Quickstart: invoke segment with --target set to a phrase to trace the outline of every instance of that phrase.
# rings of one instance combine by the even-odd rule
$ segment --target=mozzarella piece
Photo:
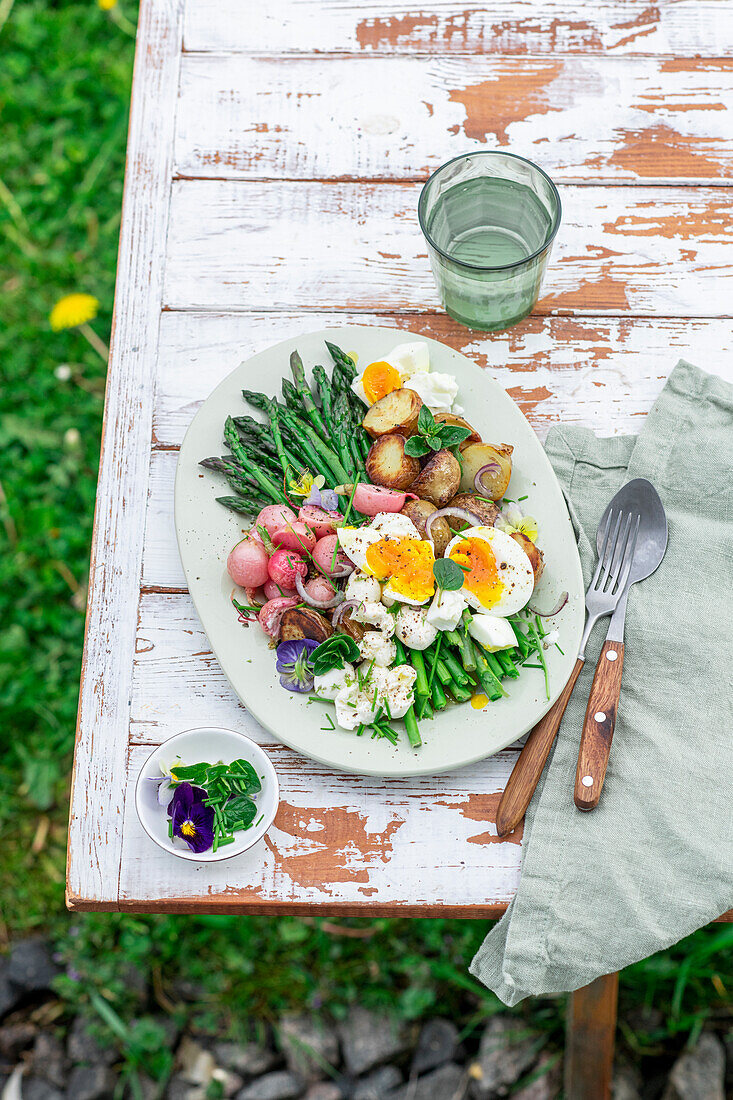
[[[392,719],[403,718],[414,701],[414,686],[417,675],[416,671],[409,665],[400,665],[388,671],[386,686],[382,696],[382,706],[385,698],[388,704],[388,712]]]
[[[474,616],[468,627],[469,634],[487,650],[491,652],[512,647],[516,644],[516,638],[511,625],[506,619],[486,614],[480,614]]]
[[[432,410],[451,411],[458,392],[458,385],[454,377],[448,374],[436,372],[416,373],[405,381],[405,388],[413,389]]]
[[[463,610],[466,606],[466,600],[461,591],[447,591],[439,588],[434,597],[427,614],[427,622],[438,630],[446,631],[455,629],[461,618]]]
[[[395,631],[396,635],[404,645],[412,649],[423,650],[429,647],[438,635],[438,629],[427,621],[427,612],[426,608],[403,606],[397,614]]]
[[[354,667],[346,661],[343,669],[333,669],[322,675],[315,675],[314,680],[314,688],[315,692],[330,700],[335,700],[339,693],[356,683],[356,679]]]
[[[349,576],[345,589],[345,597],[346,601],[356,600],[357,602],[368,601],[372,602],[380,600],[381,592],[381,585],[375,577],[357,570]]]
[[[375,666],[388,667],[394,662],[396,656],[396,644],[390,636],[380,630],[366,631],[358,645],[361,655],[366,662],[375,661]]]
[[[415,341],[398,345],[393,350],[384,360],[398,372],[403,382],[417,373],[425,373],[429,371],[429,347],[425,341]]]
[[[380,601],[362,601],[351,613],[350,617],[353,621],[374,626],[380,631],[390,637],[395,631],[394,617]]]

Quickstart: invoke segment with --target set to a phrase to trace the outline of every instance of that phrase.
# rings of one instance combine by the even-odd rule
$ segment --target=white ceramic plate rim
[[[180,731],[152,750],[141,767],[135,786],[135,807],[140,824],[148,836],[162,849],[169,854],[197,863],[216,862],[235,857],[248,851],[264,837],[274,821],[279,804],[279,781],[273,764],[264,749],[244,734],[226,727],[204,726]],[[175,748],[175,743],[190,735],[200,734],[202,739],[209,733],[224,734],[245,743],[241,755],[255,766],[263,768],[274,795],[272,809],[256,827],[241,833],[235,833],[236,841],[219,850],[199,853],[173,845],[165,832],[160,835],[149,828],[141,807],[142,786],[150,778],[146,773],[157,756]],[[160,805],[161,830],[167,829],[167,815],[164,807]]]
[[[242,363],[208,397],[190,424],[180,451],[175,484],[176,533],[189,591],[213,650],[233,688],[252,716],[277,740],[327,766],[358,774],[397,777],[437,774],[471,764],[505,748],[531,729],[556,701],[573,669],[584,621],[584,588],[576,541],[561,488],[540,443],[524,415],[500,385],[469,358],[422,334],[373,326],[349,326],[289,338]],[[528,670],[509,684],[510,698],[476,711],[467,704],[441,712],[433,721],[421,724],[424,747],[413,752],[402,736],[398,747],[342,731],[322,731],[324,707],[279,687],[274,658],[263,634],[254,626],[245,630],[237,623],[228,598],[234,586],[224,571],[226,554],[248,524],[216,503],[214,497],[231,493],[226,483],[198,468],[200,458],[223,452],[221,433],[226,413],[249,412],[240,394],[242,386],[274,393],[288,367],[289,353],[298,348],[309,376],[313,363],[322,361],[330,370],[330,358],[323,342],[327,337],[348,352],[357,351],[362,366],[407,340],[426,340],[431,350],[431,369],[456,374],[460,386],[458,400],[485,439],[512,443],[515,447],[511,492],[530,481],[539,493],[525,504],[541,521],[539,545],[562,545],[562,553],[546,554],[547,566],[534,598],[542,606],[553,606],[560,591],[569,591],[569,602],[556,619],[564,656],[551,649],[546,654],[550,675],[550,697],[546,699],[541,672],[530,682]],[[472,390],[478,390],[477,402],[490,408],[495,427],[472,399]],[[243,661],[249,661],[255,676],[245,675]],[[316,713],[317,723],[307,716]]]

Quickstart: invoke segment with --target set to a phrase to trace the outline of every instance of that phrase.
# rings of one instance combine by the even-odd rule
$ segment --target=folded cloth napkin
[[[638,437],[597,438],[584,428],[562,428],[551,431],[545,447],[571,506],[586,585],[594,568],[596,527],[609,500],[626,481],[641,476],[651,481],[661,496],[670,526],[667,553],[657,572],[631,589],[628,604],[622,689],[610,761],[599,806],[589,814],[575,809],[573,795],[579,741],[591,682],[609,619],[597,623],[587,649],[586,662],[562,722],[554,751],[525,821],[521,882],[517,894],[504,917],[488,935],[471,964],[471,972],[510,1006],[531,995],[573,990],[673,944],[733,906],[733,386],[682,361],[674,369]]]

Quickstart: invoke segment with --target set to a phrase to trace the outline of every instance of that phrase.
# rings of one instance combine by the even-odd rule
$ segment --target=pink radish
[[[312,530],[317,540],[335,532],[335,523],[342,519],[341,513],[333,511],[327,511],[315,505],[304,505],[299,509],[298,518]]]
[[[265,506],[258,515],[255,521],[255,526],[262,526],[267,530],[269,535],[272,536],[274,531],[296,520],[297,517],[294,511],[286,505],[278,504],[274,504]]]
[[[293,589],[289,589],[283,588],[271,580],[268,580],[264,586],[264,594],[267,600],[275,599],[280,597],[289,598],[297,598],[297,592]]]
[[[275,529],[271,535],[273,543],[276,547],[280,547],[291,550],[310,553],[316,543],[316,537],[311,528],[298,519],[286,525]]]
[[[397,491],[368,484],[360,483],[355,489],[353,499],[353,507],[364,515],[375,516],[381,512],[399,512],[404,506],[407,497],[418,499],[414,494]]]
[[[270,579],[285,589],[293,589],[295,585],[295,576],[297,572],[302,578],[307,575],[308,567],[304,558],[297,553],[284,549],[277,549],[269,560],[268,569]]]
[[[268,578],[268,556],[261,543],[246,535],[231,551],[227,560],[227,571],[234,582],[243,587],[257,588],[265,583]]]
[[[294,606],[299,602],[298,597],[292,598],[278,598],[270,600],[262,607],[258,615],[258,621],[267,635],[276,640],[279,636],[282,616],[287,609]]]
[[[337,591],[336,587],[331,581],[324,577],[313,577],[305,583],[304,589],[309,596],[318,601],[329,601],[334,597]]]
[[[317,568],[325,575],[331,577],[345,576],[352,572],[354,567],[342,550],[337,549],[337,538],[335,534],[326,536],[318,541],[313,551],[313,561]]]

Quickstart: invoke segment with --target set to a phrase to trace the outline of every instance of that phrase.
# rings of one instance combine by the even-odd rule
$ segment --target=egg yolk
[[[402,384],[398,371],[385,361],[377,361],[368,365],[361,378],[365,393],[371,404],[391,392],[400,388]]]
[[[391,587],[397,593],[421,601],[427,600],[434,592],[434,577],[433,572],[434,556],[431,544],[426,541],[413,538],[385,537],[368,547],[366,554],[366,562],[373,574],[381,581],[391,580]]]
[[[490,608],[498,602],[505,587],[499,576],[495,557],[490,545],[486,540],[474,537],[470,537],[456,545],[449,557],[460,565],[468,568],[465,574],[464,587],[474,595],[484,608]]]

